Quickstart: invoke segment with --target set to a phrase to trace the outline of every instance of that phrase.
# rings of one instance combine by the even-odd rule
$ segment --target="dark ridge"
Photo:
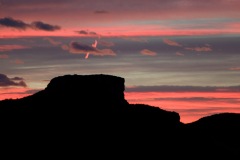
[[[213,130],[220,129],[238,129],[240,126],[240,114],[236,113],[218,113],[220,114],[216,114],[208,116],[201,118],[198,120],[194,122],[186,124],[190,127],[192,127],[204,129],[215,129]]]
[[[239,143],[240,119],[240,114],[224,113],[203,118],[195,122],[188,124],[181,123],[179,114],[175,112],[163,110],[158,107],[150,106],[146,104],[129,104],[124,97],[125,82],[124,78],[110,75],[98,74],[100,75],[66,75],[53,78],[45,89],[33,95],[17,100],[8,100],[0,101],[0,130],[9,139],[22,143],[27,143],[31,146],[42,145],[47,148],[52,147],[59,150],[75,150],[76,146],[80,146],[82,150],[74,152],[83,154],[90,151],[94,153],[98,151],[105,155],[109,155],[110,152],[116,155],[134,155],[141,159],[143,155],[151,155],[160,158],[166,155],[170,158],[174,158],[177,152],[178,157],[187,158],[193,154],[201,158],[212,156],[215,158],[229,158],[239,155],[240,151]],[[34,139],[34,144],[31,143]]]

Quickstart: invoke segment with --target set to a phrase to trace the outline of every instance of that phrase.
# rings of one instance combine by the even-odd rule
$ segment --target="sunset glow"
[[[182,122],[190,122],[207,115],[222,112],[235,112],[240,113],[239,89],[240,69],[240,49],[239,45],[240,39],[240,0],[210,0],[206,1],[186,0],[129,0],[125,1],[93,0],[44,0],[40,1],[32,0],[0,0],[0,100],[21,98],[35,93],[44,89],[52,78],[67,74],[109,74],[125,78],[125,98],[131,103],[143,103],[178,112]]]
[[[166,92],[162,93],[156,92],[130,92],[124,94],[129,103],[136,103],[147,104],[158,107],[167,110],[179,112],[182,122],[187,123],[195,121],[205,116],[211,115],[216,113],[229,112],[240,113],[240,103],[239,92],[217,92],[219,93],[213,92]]]

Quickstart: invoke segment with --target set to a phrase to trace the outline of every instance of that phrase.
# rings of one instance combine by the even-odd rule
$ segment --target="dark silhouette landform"
[[[84,152],[89,150],[96,154],[101,151],[101,154],[109,155],[110,152],[116,155],[127,155],[129,154],[140,157],[144,155],[160,157],[166,155],[170,158],[176,157],[205,158],[210,156],[214,158],[232,157],[236,157],[240,155],[240,114],[234,113],[222,113],[204,117],[194,122],[185,124],[180,121],[180,117],[178,113],[164,110],[158,107],[151,106],[144,104],[129,104],[124,97],[124,78],[108,75],[66,75],[57,77],[52,79],[45,89],[34,94],[20,99],[0,101],[0,127],[1,132],[9,136],[16,141],[20,140],[24,143],[29,142],[32,146],[42,144],[45,148],[49,147],[49,143],[60,151],[69,148],[73,150],[80,146],[79,152]]]

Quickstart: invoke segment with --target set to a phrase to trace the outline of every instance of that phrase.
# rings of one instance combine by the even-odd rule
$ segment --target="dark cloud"
[[[24,79],[20,77],[15,77],[13,78],[9,78],[13,81],[23,81]]]
[[[48,31],[54,31],[62,29],[60,28],[62,27],[55,25],[51,25],[40,21],[36,21],[31,23],[31,27],[35,28],[33,29]]]
[[[24,30],[30,28],[32,28],[38,30],[51,31],[60,30],[61,28],[60,26],[48,24],[40,21],[36,21],[31,23],[32,24],[28,24],[20,20],[17,20],[10,17],[6,17],[4,18],[0,18],[0,25],[5,26],[3,27],[8,27]]]
[[[93,13],[98,14],[108,14],[109,12],[105,10],[97,10]]]
[[[12,78],[8,78],[5,74],[0,74],[0,87],[16,86],[27,87],[26,83],[23,81],[23,78],[17,77]],[[20,82],[15,82],[15,81],[19,81]]]
[[[74,53],[74,51],[78,53],[85,53],[89,52],[94,53],[98,53],[99,51],[95,48],[91,46],[83,44],[77,42],[74,42],[70,43],[70,48],[71,48],[73,52],[71,53]]]
[[[90,45],[83,44],[78,42],[72,42],[68,45],[70,46],[64,46],[64,48],[62,47],[63,49],[68,50],[69,50],[70,53],[77,54],[90,54],[98,56],[115,56],[116,54],[113,50],[109,49],[99,49],[94,46],[94,44]]]
[[[202,87],[204,86],[170,86],[164,85],[162,86],[142,86],[130,87],[126,87],[126,92],[240,92],[240,86],[228,86],[224,87],[210,86]]]
[[[74,31],[77,33],[83,35],[99,35],[95,32],[91,31],[90,32],[85,30],[81,30],[79,31]]]
[[[99,35],[95,32],[89,32],[90,35]]]
[[[26,23],[20,20],[16,20],[10,17],[6,17],[4,18],[0,18],[0,25],[7,27],[11,27],[14,28],[24,30],[29,27],[29,24]]]
[[[83,30],[79,31],[76,31],[77,33],[87,35],[89,33],[87,31]]]

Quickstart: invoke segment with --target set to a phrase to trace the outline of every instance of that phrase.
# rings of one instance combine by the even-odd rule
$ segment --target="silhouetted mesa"
[[[109,122],[117,121],[119,123],[133,123],[135,127],[138,124],[145,125],[160,124],[166,127],[175,127],[180,124],[180,118],[178,113],[166,111],[159,108],[145,105],[132,105],[127,102],[124,97],[124,88],[125,90],[124,82],[125,82],[124,78],[108,75],[103,75],[66,75],[53,78],[45,89],[33,95],[17,100],[6,100],[1,102],[0,114],[4,116],[21,116],[22,118],[30,116],[35,119],[37,118],[45,120],[48,118],[62,120],[60,119],[86,118],[94,120],[97,118],[97,122],[103,121],[105,120]]]
[[[73,142],[84,147],[88,145],[94,146],[99,145],[95,151],[102,147],[104,143],[107,151],[117,151],[113,149],[122,145],[124,149],[132,150],[134,148],[138,150],[137,154],[146,152],[160,156],[164,153],[174,153],[179,152],[183,158],[188,157],[192,154],[199,155],[203,157],[213,155],[216,157],[220,157],[238,154],[240,141],[238,132],[240,129],[240,114],[224,113],[203,118],[198,121],[188,124],[184,124],[180,122],[180,117],[178,113],[143,104],[129,104],[124,97],[124,78],[110,75],[98,74],[100,75],[66,75],[53,78],[45,89],[33,95],[23,98],[15,100],[6,100],[0,101],[0,119],[1,131],[7,131],[13,137],[20,135],[31,142],[30,137],[34,139],[41,137],[38,142],[45,143],[50,140],[56,142],[55,148],[57,144],[63,148],[71,146]],[[117,154],[127,154],[120,150]],[[153,153],[154,149],[158,151]],[[186,153],[191,151],[191,154]]]

